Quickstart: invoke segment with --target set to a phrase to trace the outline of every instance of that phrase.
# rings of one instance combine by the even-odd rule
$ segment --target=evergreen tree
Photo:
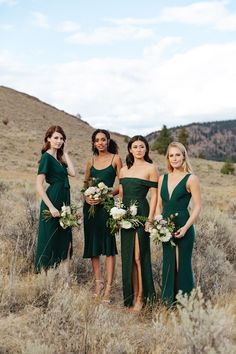
[[[233,161],[231,157],[227,157],[225,160],[225,162],[222,167],[220,171],[221,173],[226,174],[234,174],[235,169]]]
[[[184,127],[182,127],[179,132],[178,137],[178,142],[182,143],[185,147],[187,150],[189,143],[188,138],[189,140],[189,134],[186,128]]]
[[[152,146],[152,150],[157,150],[158,152],[159,153],[164,155],[166,152],[168,146],[173,140],[170,130],[168,129],[166,125],[163,125],[163,126],[158,136]]]

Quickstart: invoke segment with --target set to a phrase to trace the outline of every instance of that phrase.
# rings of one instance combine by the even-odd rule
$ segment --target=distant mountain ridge
[[[236,119],[233,120],[217,121],[202,123],[192,123],[188,125],[174,127],[169,129],[174,139],[176,141],[180,131],[184,126],[189,135],[188,142],[189,140],[189,145],[188,150],[191,156],[200,157],[211,160],[220,161],[226,160],[224,158],[231,157],[236,163]],[[158,136],[159,131],[150,133],[146,136],[147,140],[152,144]]]

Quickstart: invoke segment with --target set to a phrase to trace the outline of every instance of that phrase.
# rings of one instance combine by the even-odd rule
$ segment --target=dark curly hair
[[[108,144],[107,147],[108,152],[109,152],[113,154],[117,154],[118,152],[118,146],[116,142],[112,139],[110,138],[110,134],[107,130],[103,129],[97,129],[93,132],[91,140],[92,142],[92,150],[94,155],[98,155],[98,151],[94,144],[96,139],[96,135],[99,133],[103,133],[106,136]]]

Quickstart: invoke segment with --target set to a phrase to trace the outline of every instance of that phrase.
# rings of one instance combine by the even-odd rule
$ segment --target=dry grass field
[[[71,181],[73,199],[77,202],[81,201],[80,189],[82,185],[86,161],[90,156],[90,138],[93,128],[85,122],[29,96],[0,86],[0,243],[0,354],[61,354],[94,353],[129,354],[133,353],[178,354],[232,354],[236,352],[236,334],[235,327],[236,305],[235,279],[236,271],[236,175],[221,175],[220,170],[222,163],[193,158],[194,171],[200,177],[203,200],[203,210],[196,226],[197,238],[193,258],[194,273],[197,287],[189,299],[180,295],[178,307],[168,310],[158,302],[153,309],[147,308],[139,315],[128,313],[122,305],[121,272],[119,255],[117,259],[116,275],[113,291],[114,297],[112,305],[103,305],[99,299],[94,300],[92,296],[93,282],[89,260],[82,260],[83,240],[82,230],[73,232],[74,252],[70,267],[70,280],[63,264],[56,269],[52,269],[46,274],[35,275],[33,269],[33,260],[37,233],[39,201],[35,191],[35,178],[40,151],[45,131],[52,124],[60,124],[67,132],[69,149],[77,171],[77,177]],[[157,295],[160,296],[161,264],[161,248],[152,247],[153,269]],[[120,146],[120,155],[125,159],[126,145],[124,137],[117,134],[112,134]],[[163,157],[153,153],[151,154],[161,173],[165,170]]]

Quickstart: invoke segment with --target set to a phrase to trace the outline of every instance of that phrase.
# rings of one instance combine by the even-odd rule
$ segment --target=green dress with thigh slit
[[[154,300],[155,296],[155,291],[152,272],[150,249],[150,234],[145,231],[143,226],[141,226],[136,229],[121,229],[121,247],[122,269],[123,290],[124,304],[126,306],[132,306],[134,294],[132,280],[132,266],[134,258],[134,252],[135,236],[137,233],[139,242],[140,254],[140,258],[142,278],[143,298],[145,302]],[[131,202],[137,201],[138,205],[138,209],[137,214],[141,216],[148,216],[149,212],[149,205],[146,196],[150,187],[157,188],[157,182],[153,182],[144,179],[129,177],[120,178],[120,182],[123,188],[123,204],[128,207]]]
[[[115,236],[111,234],[109,227],[106,224],[109,217],[109,213],[104,209],[103,205],[99,204],[95,206],[95,213],[94,217],[89,217],[89,209],[90,205],[85,202],[83,207],[84,219],[84,251],[83,258],[89,258],[94,257],[102,255],[111,256],[115,256],[117,252]],[[101,169],[97,169],[92,165],[90,171],[90,176],[96,178],[100,181],[105,183],[108,187],[112,187],[114,183],[116,176],[116,172],[111,162],[111,164],[105,168]]]
[[[162,282],[162,298],[163,302],[169,305],[174,304],[176,295],[180,289],[185,293],[190,293],[194,286],[192,267],[191,260],[195,235],[194,226],[192,225],[182,239],[175,239],[175,242],[178,247],[179,253],[179,262],[178,273],[176,267],[176,247],[171,245],[170,243],[163,243],[163,259]],[[168,188],[168,174],[164,174],[161,190],[161,196],[163,204],[163,217],[165,218],[173,214],[178,213],[174,220],[177,229],[185,225],[189,217],[188,207],[191,197],[191,193],[187,191],[186,184],[190,174],[185,175],[182,179],[176,186],[173,191],[171,196],[169,195]]]
[[[45,269],[55,266],[62,260],[66,259],[68,256],[68,251],[72,256],[72,233],[71,228],[63,229],[59,223],[59,218],[52,218],[45,220],[43,216],[43,211],[49,209],[42,200],[40,208],[40,216],[38,232],[38,239],[35,260],[35,268],[38,273],[42,268]],[[46,191],[48,197],[54,206],[56,208],[60,211],[63,204],[70,205],[70,188],[66,166],[62,164],[51,155],[45,151],[41,158],[38,170],[38,174],[44,174],[47,182],[49,186]]]

